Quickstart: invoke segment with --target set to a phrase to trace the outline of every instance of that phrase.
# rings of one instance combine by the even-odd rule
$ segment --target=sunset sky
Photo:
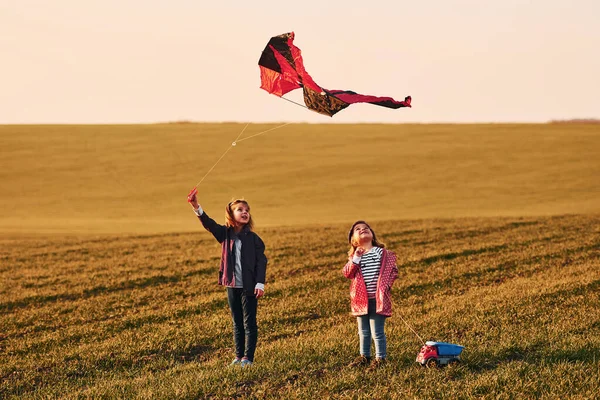
[[[545,122],[553,119],[600,118],[600,0],[503,0],[356,1],[308,0],[301,1],[95,0],[0,0],[0,124],[31,123],[146,123],[181,120],[204,121],[383,123],[426,122]],[[329,89],[347,89],[362,93],[403,99],[407,94],[413,97],[413,109],[393,110],[366,104],[353,105],[330,119],[261,91],[257,61],[269,37],[292,31],[296,34],[295,44],[302,50],[305,67],[319,85]],[[301,92],[288,94],[289,99],[301,102]]]

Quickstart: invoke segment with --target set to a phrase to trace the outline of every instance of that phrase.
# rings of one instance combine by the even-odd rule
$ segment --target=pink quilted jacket
[[[385,316],[391,316],[392,303],[391,298],[391,288],[398,275],[398,271],[396,263],[396,255],[391,251],[383,249],[381,267],[377,283],[376,296],[376,313]],[[351,257],[343,269],[343,273],[346,278],[351,279],[350,289],[351,307],[352,316],[359,316],[368,314],[368,297],[365,283],[358,264],[354,264]]]

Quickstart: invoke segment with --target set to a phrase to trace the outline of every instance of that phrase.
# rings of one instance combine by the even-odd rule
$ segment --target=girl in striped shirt
[[[357,317],[360,348],[360,355],[349,365],[354,367],[367,365],[371,363],[369,369],[375,369],[384,364],[386,357],[387,340],[384,329],[385,319],[391,315],[391,288],[398,274],[396,263],[396,255],[392,252],[385,249],[385,245],[377,240],[375,233],[365,221],[356,221],[348,233],[348,240],[350,244],[349,261],[344,267],[343,272],[346,278],[351,279],[350,291],[352,315]],[[375,344],[376,358],[371,362],[371,337]]]

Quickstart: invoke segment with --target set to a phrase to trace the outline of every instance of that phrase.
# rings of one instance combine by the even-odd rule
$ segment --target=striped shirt
[[[361,273],[365,282],[368,296],[370,298],[375,298],[377,283],[381,266],[381,261],[383,249],[379,247],[374,247],[362,255],[360,262]]]

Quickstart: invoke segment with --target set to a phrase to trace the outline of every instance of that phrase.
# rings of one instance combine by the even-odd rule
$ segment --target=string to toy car
[[[399,315],[400,318],[404,323],[418,338],[422,344],[415,361],[421,365],[430,368],[438,367],[461,362],[460,361],[460,356],[465,346],[445,342],[429,341],[424,341],[421,337],[403,317]]]
[[[422,343],[424,346],[425,344],[425,342],[412,327],[400,314],[399,316],[401,319],[406,325],[417,337]]]
[[[460,356],[465,346],[445,342],[429,341],[425,342],[405,319],[400,315],[401,319],[412,332],[418,337],[422,344],[415,361],[425,367],[432,368],[459,363],[460,361]]]

